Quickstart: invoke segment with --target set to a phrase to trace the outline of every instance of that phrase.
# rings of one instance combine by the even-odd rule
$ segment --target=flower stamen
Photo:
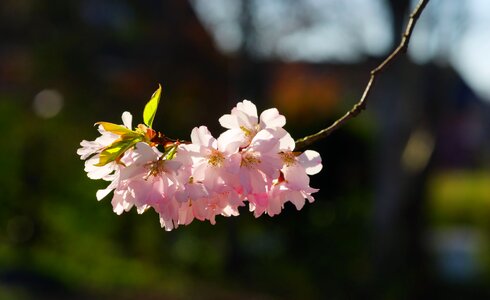
[[[222,166],[225,159],[223,153],[217,150],[213,149],[211,153],[208,157],[208,164],[213,166],[216,167],[220,167]]]
[[[281,152],[280,155],[283,162],[287,167],[289,167],[295,164],[296,164],[296,157],[294,153],[292,152]]]
[[[241,164],[241,166],[249,168],[254,168],[252,167],[258,164],[261,163],[260,157],[257,155],[253,153],[247,152],[249,153],[245,153],[242,157]]]

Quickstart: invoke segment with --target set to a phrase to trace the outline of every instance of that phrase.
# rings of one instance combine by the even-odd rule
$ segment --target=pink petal
[[[279,151],[279,141],[272,133],[273,131],[265,129],[258,132],[257,134],[253,139],[250,147],[254,150],[263,153],[270,153],[268,152],[278,153]]]
[[[186,188],[182,190],[176,191],[174,195],[175,199],[179,202],[185,202],[189,200],[189,194]]]
[[[288,183],[288,187],[290,187],[295,190],[304,190],[308,188],[309,188],[309,178],[305,171],[303,167],[296,164],[289,167],[286,167],[282,169],[284,176],[285,179]]]
[[[305,199],[300,192],[293,191],[293,192],[288,193],[288,197],[287,197],[295,206],[297,210],[301,210],[303,207],[305,203]]]
[[[279,155],[277,154],[272,154],[274,155],[269,155],[261,157],[261,162],[258,168],[265,173],[268,177],[272,179],[276,179],[279,175],[279,170],[281,169],[282,165],[282,161]]]
[[[201,127],[196,127],[192,130],[191,135],[191,139],[192,143],[206,147],[211,147],[215,141],[214,137],[212,136],[210,132],[207,128],[206,126],[199,126]]]
[[[246,139],[242,130],[240,129],[231,129],[222,133],[218,138],[217,147],[218,145],[218,150],[222,152],[232,153],[236,153],[241,145],[245,142],[246,142]]]
[[[303,195],[310,203],[314,202],[314,197],[307,193],[304,193]]]
[[[251,181],[249,173],[249,170],[243,170],[243,167],[239,174],[240,180],[240,184],[243,189],[243,193],[246,195],[250,193],[251,193],[252,189]]]
[[[196,166],[193,172],[193,176],[195,180],[200,181],[204,180],[206,176],[206,171],[208,167],[207,162],[205,162]]]
[[[142,142],[140,142],[135,145],[134,153],[136,162],[139,163],[144,163],[158,159],[158,155],[155,151],[155,149],[146,143]]]
[[[293,138],[291,136],[285,129],[281,128],[275,128],[272,134],[273,134],[275,138],[279,139],[279,150],[282,151],[293,151],[295,146],[295,142]]]
[[[264,176],[260,171],[256,170],[250,170],[249,175],[250,181],[250,185],[252,189],[250,192],[255,193],[262,193],[266,192],[266,182],[267,182]]]
[[[194,199],[192,200],[203,198],[209,196],[208,192],[205,188],[203,184],[199,183],[192,183],[194,184],[190,184],[186,187],[189,191],[189,195],[190,199]]]
[[[266,210],[268,205],[268,198],[266,193],[261,193],[259,194],[254,194],[248,195],[249,205],[249,210],[254,212],[254,217],[257,218],[263,214]]]
[[[114,193],[113,199],[112,199],[111,203],[113,207],[113,211],[118,215],[121,215],[124,211],[128,211],[132,208],[133,204],[132,203],[125,200],[125,193],[120,192],[118,193]]]
[[[280,115],[278,110],[276,108],[272,108],[266,110],[261,113],[260,118],[260,124],[262,129],[266,128],[283,127],[286,123],[286,119],[284,116]]]
[[[173,160],[181,163],[182,165],[187,166],[200,164],[209,153],[209,150],[205,147],[194,144],[180,144],[178,148],[175,158]]]
[[[181,224],[187,225],[189,224],[193,221],[194,217],[193,209],[191,205],[188,204],[190,203],[184,203],[180,206],[179,211],[179,218],[178,223]]]
[[[240,171],[241,155],[238,153],[234,153],[236,154],[233,154],[225,161],[224,165],[224,169],[228,172],[232,174],[236,174]]]
[[[179,171],[182,166],[182,163],[176,160],[172,160],[174,159],[170,160],[165,160],[164,163],[164,170],[167,172],[175,172]]]
[[[322,162],[320,154],[318,152],[311,150],[307,150],[301,154],[298,158],[298,162],[305,168],[307,174],[312,175],[316,174],[321,171],[322,167]]]

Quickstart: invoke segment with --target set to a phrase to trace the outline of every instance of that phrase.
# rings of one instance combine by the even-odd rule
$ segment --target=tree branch
[[[334,122],[328,127],[323,129],[316,133],[299,139],[296,142],[295,150],[298,151],[305,150],[310,145],[330,135],[334,131],[340,127],[349,120],[357,116],[360,112],[366,108],[367,102],[369,96],[378,74],[380,73],[396,59],[402,53],[406,52],[413,30],[422,12],[430,0],[420,0],[410,15],[405,31],[402,36],[401,41],[397,48],[386,57],[384,61],[380,63],[377,67],[371,70],[369,80],[359,101],[345,114]]]

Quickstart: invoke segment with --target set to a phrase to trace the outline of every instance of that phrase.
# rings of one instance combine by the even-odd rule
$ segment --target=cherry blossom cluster
[[[216,216],[238,216],[240,207],[247,205],[256,218],[265,213],[272,216],[280,213],[286,202],[291,201],[299,211],[305,205],[305,200],[314,201],[312,193],[319,191],[309,186],[309,176],[318,173],[322,167],[320,155],[316,151],[294,152],[295,142],[284,127],[286,120],[275,108],[265,110],[258,116],[256,107],[252,102],[245,100],[236,105],[229,114],[224,115],[218,120],[226,130],[216,139],[205,126],[197,127],[192,130],[189,142],[172,140],[150,128],[157,107],[147,104],[144,115],[145,122],[132,130],[132,115],[125,111],[122,116],[123,125],[102,122],[97,123],[100,136],[93,141],[82,141],[77,153],[85,163],[85,170],[89,178],[107,180],[110,184],[96,193],[98,201],[113,192],[112,205],[115,213],[120,214],[135,207],[139,214],[152,207],[159,215],[162,228],[169,231],[181,225],[187,225],[195,219],[202,221],[208,220],[214,225]]]

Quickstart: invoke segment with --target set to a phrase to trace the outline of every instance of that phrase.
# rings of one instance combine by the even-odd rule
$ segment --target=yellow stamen
[[[241,166],[251,168],[255,165],[261,163],[260,157],[252,153],[247,153],[242,156],[241,165]]]
[[[147,166],[149,170],[145,178],[143,179],[147,180],[150,176],[156,176],[160,173],[164,172],[165,171],[164,166],[164,160],[158,160],[156,161],[147,163],[146,166]]]
[[[281,152],[280,155],[282,159],[284,164],[288,167],[289,167],[295,164],[296,162],[296,157],[293,152]]]
[[[209,164],[216,167],[220,167],[222,166],[225,159],[224,154],[217,150],[212,150],[212,152],[208,157],[208,164]]]
[[[252,135],[252,131],[244,126],[240,126],[240,128],[244,133],[246,137],[250,137]]]

